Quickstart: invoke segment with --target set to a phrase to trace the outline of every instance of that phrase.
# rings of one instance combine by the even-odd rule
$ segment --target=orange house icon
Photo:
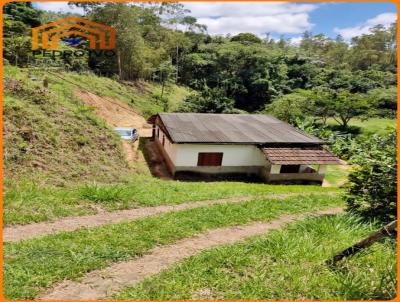
[[[32,28],[32,49],[36,49],[40,48],[39,37],[41,34],[41,49],[56,49],[60,39],[69,36],[74,35],[83,37],[89,40],[89,45],[90,49],[111,49],[115,48],[115,29],[111,27],[92,21],[77,17],[73,16],[42,25],[38,27]]]

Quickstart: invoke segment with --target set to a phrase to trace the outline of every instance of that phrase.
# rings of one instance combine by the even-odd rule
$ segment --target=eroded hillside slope
[[[154,95],[157,91],[158,86],[145,83],[126,85],[108,78],[98,77],[92,74],[37,72],[6,66],[4,72],[4,101],[3,110],[4,132],[4,174],[6,181],[5,185],[26,180],[34,180],[43,183],[62,185],[66,182],[80,180],[94,180],[102,182],[111,182],[130,172],[122,149],[120,140],[100,116],[77,95],[77,88],[81,87],[100,96],[117,99],[138,112],[138,118],[144,121],[142,114],[146,116],[161,110],[163,105],[158,103]],[[184,89],[174,86],[171,94],[173,102],[177,102],[187,93]],[[44,88],[43,81],[46,77],[48,81],[48,88]]]

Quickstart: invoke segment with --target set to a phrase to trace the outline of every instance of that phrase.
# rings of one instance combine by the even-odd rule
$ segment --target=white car
[[[133,128],[114,128],[114,130],[121,138],[126,140],[130,140],[133,142],[137,140],[139,136],[137,129]]]

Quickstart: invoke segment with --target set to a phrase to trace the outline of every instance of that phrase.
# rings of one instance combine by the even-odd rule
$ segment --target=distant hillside
[[[76,88],[80,87],[101,96],[108,96],[127,103],[135,110],[147,117],[153,113],[163,110],[164,104],[157,101],[157,94],[160,90],[160,86],[143,82],[126,85],[108,78],[98,77],[92,74],[34,72],[6,65],[4,72],[4,106],[3,110],[4,132],[4,176],[7,184],[15,181],[32,180],[59,185],[75,180],[92,180],[108,182],[116,180],[130,171],[124,157],[121,146],[121,141],[104,122],[96,116],[92,108],[87,107],[75,94]],[[186,89],[172,85],[168,90],[171,101],[171,108],[182,99],[187,93]],[[44,88],[43,81],[46,77],[48,81],[48,88]]]

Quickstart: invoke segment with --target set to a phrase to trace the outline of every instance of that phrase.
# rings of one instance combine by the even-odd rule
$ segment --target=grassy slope
[[[292,225],[285,229],[276,231],[268,235],[253,238],[242,243],[218,248],[194,256],[157,276],[148,279],[135,287],[126,289],[114,298],[120,300],[124,299],[131,300],[209,299],[218,299],[235,300],[240,299],[257,300],[270,299],[279,300],[284,299],[295,300],[299,299],[322,300],[341,299],[339,300],[388,299],[394,298],[396,291],[396,248],[394,242],[388,241],[376,244],[364,251],[339,263],[335,270],[322,263],[338,252],[363,238],[372,231],[372,227],[361,223],[347,215],[327,217],[310,219]]]
[[[19,243],[4,243],[4,289],[7,297],[11,299],[32,299],[38,294],[40,290],[51,285],[60,280],[77,278],[88,271],[108,266],[112,263],[129,259],[135,256],[140,255],[159,244],[167,244],[214,228],[244,224],[254,221],[268,221],[287,213],[300,213],[328,207],[336,207],[344,204],[338,196],[317,195],[291,197],[280,200],[259,199],[252,201],[235,204],[216,205],[160,215],[135,221],[59,234],[23,241]]]
[[[51,73],[22,69],[11,66],[4,66],[5,82],[3,111],[4,115],[4,161],[5,195],[4,201],[5,223],[17,223],[47,220],[57,217],[95,213],[93,203],[88,203],[82,198],[77,198],[76,183],[94,182],[109,183],[119,182],[133,172],[127,166],[122,152],[120,140],[106,124],[95,116],[94,112],[83,104],[74,94],[76,87],[73,83],[77,83],[92,92],[117,98],[128,103],[138,112],[149,115],[162,110],[162,105],[157,102],[155,96],[160,90],[160,85],[148,83],[121,84],[111,79],[90,74],[64,73]],[[184,88],[173,85],[167,89],[172,104],[176,104],[189,92]],[[47,90],[43,88],[43,78],[48,78],[49,86]]]
[[[110,181],[118,178],[120,173],[128,173],[118,137],[86,107],[75,96],[66,84],[59,82],[51,82],[48,90],[43,90],[41,83],[33,81],[26,71],[8,66],[5,70],[5,81],[3,113],[4,117],[4,171],[6,182],[6,187],[13,183],[28,179],[49,184],[64,185],[66,181],[73,180],[95,179],[101,181]]]
[[[62,72],[55,73],[51,72],[30,71],[6,65],[4,72],[5,78],[4,125],[4,150],[5,170],[7,178],[14,178],[13,182],[26,178],[31,179],[31,175],[35,174],[35,179],[40,178],[47,183],[62,184],[66,180],[80,179],[85,178],[110,182],[118,176],[128,172],[121,150],[119,139],[112,132],[101,120],[74,95],[74,91],[77,87],[73,83],[77,84],[98,95],[114,97],[129,104],[137,111],[147,117],[152,114],[163,110],[163,105],[156,98],[161,88],[159,84],[141,83],[132,83],[125,85],[111,79],[90,74],[82,74]],[[167,91],[172,107],[189,93],[185,88],[172,85]],[[40,92],[43,86],[42,82],[44,78],[49,78],[49,90]]]
[[[125,102],[131,106],[139,113],[146,118],[150,117],[153,114],[164,111],[164,105],[159,99],[161,92],[161,85],[156,83],[140,82],[127,82],[121,83],[110,78],[104,77],[100,77],[90,73],[81,74],[70,72],[60,72],[56,74],[52,73],[45,74],[51,81],[58,82],[62,81],[75,88],[77,85],[87,90],[100,96],[108,96]],[[169,85],[165,90],[164,96],[168,98],[169,102],[169,111],[171,111],[189,94],[189,90],[184,87],[173,85]]]

